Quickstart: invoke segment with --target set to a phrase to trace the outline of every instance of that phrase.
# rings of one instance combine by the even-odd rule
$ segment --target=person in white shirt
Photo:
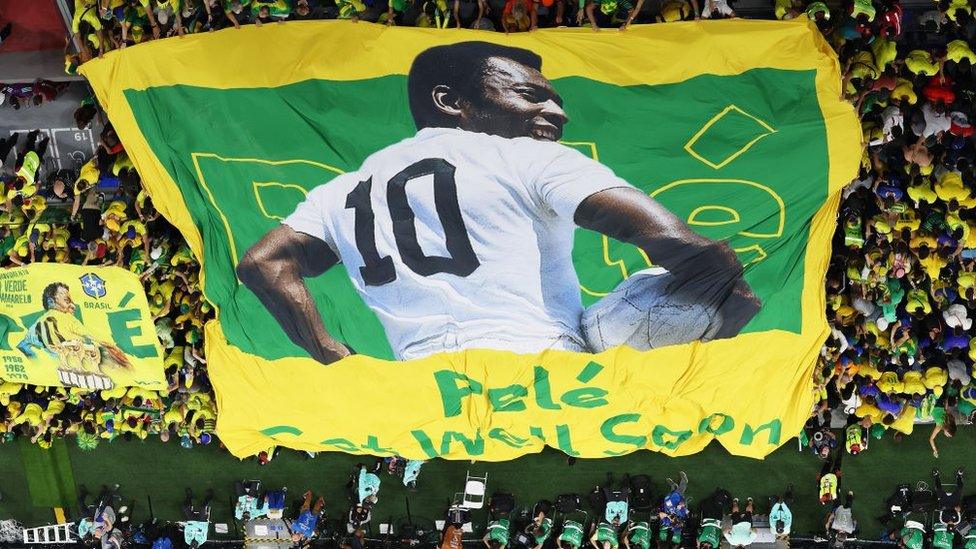
[[[943,312],[943,317],[947,325],[951,328],[960,327],[964,330],[968,331],[972,325],[972,319],[968,319],[968,313],[965,307],[959,303],[948,306]]]
[[[972,378],[969,372],[969,367],[961,360],[957,358],[953,358],[947,361],[947,367],[950,380],[959,381],[962,386],[970,385]]]
[[[924,139],[949,131],[951,124],[951,120],[945,111],[943,105],[934,105],[930,102],[926,102],[921,108],[922,118],[921,124],[917,124],[914,129],[918,130],[921,127],[920,131],[914,132]]]
[[[871,146],[876,146],[888,143],[901,134],[903,130],[904,118],[901,108],[897,105],[890,105],[882,111],[880,116],[882,124],[881,129],[882,136],[873,140],[868,144]],[[897,136],[894,128],[898,129]]]
[[[548,349],[591,351],[581,333],[582,302],[572,258],[573,233],[578,226],[641,248],[668,277],[646,276],[625,281],[676,294],[708,313],[669,323],[667,344],[734,337],[759,310],[760,304],[742,277],[742,266],[728,244],[700,236],[664,207],[596,161],[558,142],[568,121],[561,98],[541,72],[541,59],[531,51],[481,42],[465,42],[426,49],[414,60],[408,79],[409,104],[419,132],[415,135],[367,157],[360,168],[313,189],[295,211],[247,252],[237,268],[240,281],[257,295],[291,340],[319,362],[329,365],[351,351],[328,331],[303,279],[318,276],[341,261],[356,289],[381,322],[397,359],[406,360],[441,352],[483,347],[531,354]]]

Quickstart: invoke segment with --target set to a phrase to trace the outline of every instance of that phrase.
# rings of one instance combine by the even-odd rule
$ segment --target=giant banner
[[[76,387],[97,390],[134,386],[155,390],[166,389],[162,356],[145,293],[138,277],[124,268],[35,263],[25,267],[7,269],[0,272],[0,359],[3,363],[0,380],[34,385]]]
[[[150,43],[107,55],[82,67],[125,144],[159,210],[181,230],[203,266],[204,292],[219,314],[205,329],[208,365],[219,403],[218,433],[232,452],[243,457],[273,445],[416,458],[504,460],[552,446],[574,456],[603,457],[647,449],[678,455],[694,453],[716,438],[733,453],[761,458],[799,431],[813,404],[811,373],[826,330],[823,283],[840,189],[856,174],[861,133],[852,107],[841,101],[839,64],[814,26],[801,22],[729,21],[656,25],[617,32],[559,29],[509,36],[486,32],[397,28],[332,21],[267,25]]]

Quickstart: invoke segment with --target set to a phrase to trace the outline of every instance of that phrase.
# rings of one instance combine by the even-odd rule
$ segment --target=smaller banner
[[[46,386],[67,386],[101,390],[119,386],[139,386],[149,389],[166,388],[161,351],[142,284],[136,275],[122,268],[40,263],[0,272],[0,358],[3,364],[0,379],[12,382]]]

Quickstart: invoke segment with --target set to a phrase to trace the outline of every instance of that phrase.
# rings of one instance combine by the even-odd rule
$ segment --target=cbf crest
[[[95,273],[87,273],[80,277],[80,280],[84,293],[90,297],[97,299],[104,297],[107,293],[105,281]]]

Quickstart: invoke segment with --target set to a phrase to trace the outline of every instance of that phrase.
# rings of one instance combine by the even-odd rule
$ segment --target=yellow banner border
[[[828,199],[813,218],[806,252],[801,335],[775,331],[744,335],[752,345],[781,333],[785,344],[803,345],[811,351],[801,358],[807,366],[797,374],[811,380],[819,344],[827,337],[824,280],[841,189],[854,177],[861,158],[861,129],[852,106],[842,99],[840,68],[835,54],[813,24],[804,19],[787,22],[735,20],[636,25],[625,32],[578,29],[548,29],[526,34],[509,35],[482,31],[409,28],[342,21],[289,22],[283,25],[252,26],[156,41],[114,52],[81,66],[80,73],[87,77],[123,142],[160,212],[184,234],[192,251],[202,261],[203,242],[177,186],[143,136],[123,92],[178,84],[223,89],[281,86],[310,79],[351,80],[406,73],[414,56],[432,42],[445,43],[480,40],[531,49],[546,59],[542,71],[549,79],[578,76],[616,85],[676,83],[701,74],[733,75],[749,69],[816,70],[816,89],[826,129],[829,159]],[[607,63],[578,65],[558,61],[566,52],[586,50]],[[741,449],[718,435],[724,446],[737,453],[760,458],[772,449]],[[262,448],[259,443],[236,444],[225,439],[232,452],[242,457]],[[615,62],[621,51],[669,51],[669,56],[627,55],[627,64]],[[357,55],[345,55],[343,48],[374,53],[369,64],[358,62]],[[260,58],[262,70],[249,73],[238,68],[251,65]],[[798,432],[803,423],[796,417],[783,432]],[[814,398],[812,390],[797,406],[810,407]],[[816,57],[797,55],[797,51],[819,51]],[[295,51],[313,62],[296,62]],[[209,326],[208,333],[219,333],[219,327]],[[157,67],[157,71],[146,71],[139,66]],[[320,40],[324,32],[330,33],[330,40]],[[728,341],[705,344],[721,347]],[[681,449],[676,455],[691,453]]]

